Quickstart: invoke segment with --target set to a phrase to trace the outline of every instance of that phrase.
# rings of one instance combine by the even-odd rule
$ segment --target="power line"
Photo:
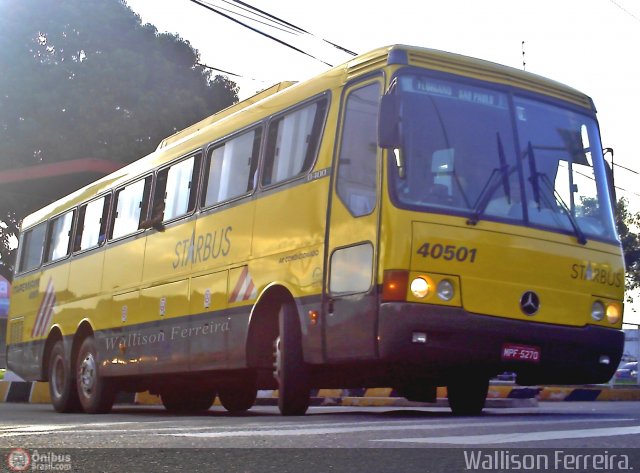
[[[637,175],[640,175],[640,172],[634,170],[627,167],[621,165],[617,163],[613,163],[614,166],[617,167],[621,168],[625,170],[633,173]]]
[[[257,82],[261,82],[264,83],[268,82],[268,81],[257,79],[245,76],[217,68],[208,65],[203,63],[197,62],[196,65],[207,69],[223,73],[223,74],[232,76]]]
[[[236,23],[242,26],[281,44],[285,46],[309,57],[325,64],[330,67],[334,66],[314,56],[309,53],[271,35],[249,25],[231,16],[224,13],[200,0],[190,0],[191,2],[203,7]]]
[[[631,12],[618,3],[617,1],[613,0],[609,0],[609,1],[621,10],[634,19],[639,22],[640,22],[640,18],[639,18]]]
[[[296,34],[297,32],[292,31],[289,29],[282,28],[273,24],[273,22],[269,23],[262,21],[250,16],[241,14],[241,13],[219,6],[215,6],[217,8],[221,10],[221,11],[225,11],[231,14],[250,20],[281,31],[290,34]],[[212,7],[214,6],[211,2],[206,2],[203,0],[203,2]],[[230,3],[228,0],[222,0],[226,3]],[[247,11],[247,9],[241,9]]]
[[[315,35],[309,32],[304,29],[282,19],[276,16],[270,14],[247,3],[240,0],[233,0],[233,2],[242,5],[267,17],[277,21],[280,23],[290,27],[302,33],[307,34],[324,42],[344,52],[353,56],[358,54],[344,47],[323,38],[319,38]],[[228,0],[224,0],[222,1],[228,2]]]

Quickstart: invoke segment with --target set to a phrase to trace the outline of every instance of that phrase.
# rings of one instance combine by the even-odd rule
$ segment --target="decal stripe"
[[[238,280],[238,281],[229,297],[229,302],[239,302],[243,301],[248,300],[256,296],[256,288],[254,283],[248,271],[248,267],[245,266]]]
[[[248,268],[249,267],[245,266],[233,291],[229,298],[230,303],[231,302],[236,302],[241,289],[248,274]]]
[[[31,335],[32,337],[41,336],[45,333],[52,316],[53,310],[56,300],[55,290],[52,279],[50,278],[42,301],[40,305]]]

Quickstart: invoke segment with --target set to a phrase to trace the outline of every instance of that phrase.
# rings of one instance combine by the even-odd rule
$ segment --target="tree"
[[[237,101],[238,86],[222,76],[212,77],[209,70],[198,65],[199,55],[188,42],[173,34],[161,34],[150,24],[142,25],[139,17],[121,0],[0,0],[0,170],[91,157],[129,163],[153,151],[163,138]],[[0,227],[0,258],[6,267],[11,260],[6,241],[15,233],[15,225],[24,215],[11,196],[4,196],[0,188],[0,220],[6,224]]]
[[[626,269],[626,289],[628,293],[640,287],[640,233],[640,216],[640,212],[633,214],[628,208],[628,203],[626,199],[622,198],[618,200],[616,208],[616,223],[624,254]]]
[[[625,279],[625,288],[627,292],[627,300],[632,303],[633,299],[629,294],[634,290],[640,287],[640,233],[634,233],[640,231],[640,212],[633,214],[628,207],[628,202],[625,198],[621,198],[616,202],[615,217],[615,223],[623,251],[626,270]],[[598,203],[596,199],[583,197],[581,203],[581,211],[584,216],[599,216]]]

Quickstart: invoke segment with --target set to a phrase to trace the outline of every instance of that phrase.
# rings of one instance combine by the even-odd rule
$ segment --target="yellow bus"
[[[603,157],[594,105],[588,96],[551,80],[493,63],[424,48],[396,45],[363,54],[306,82],[280,84],[165,139],[152,154],[37,211],[23,220],[8,325],[8,367],[27,380],[47,381],[56,411],[108,412],[118,391],[156,392],[168,410],[206,411],[216,398],[232,413],[252,407],[258,389],[277,389],[280,412],[286,416],[306,413],[312,388],[392,387],[411,401],[434,401],[437,386],[446,386],[453,414],[474,416],[483,410],[490,378],[504,371],[516,372],[518,383],[603,383],[611,377],[621,357],[624,265],[614,222],[610,170]]]

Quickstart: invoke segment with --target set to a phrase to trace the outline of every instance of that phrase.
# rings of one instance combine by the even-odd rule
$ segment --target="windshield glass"
[[[395,161],[392,165],[391,189],[394,200],[402,207],[468,216],[471,224],[483,219],[490,219],[543,227],[586,236],[613,239],[615,235],[603,160],[596,122],[589,117],[544,103],[522,98],[511,98],[507,92],[473,84],[405,73],[397,79],[401,103],[401,121],[402,147],[395,151]]]

